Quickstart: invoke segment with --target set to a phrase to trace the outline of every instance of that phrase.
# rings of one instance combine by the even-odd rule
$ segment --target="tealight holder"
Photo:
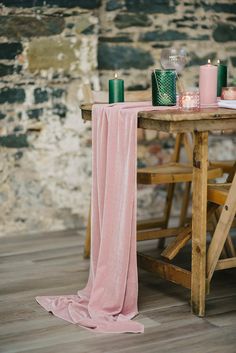
[[[172,106],[176,105],[176,71],[171,69],[162,70],[156,69],[152,72],[152,105],[155,106]]]
[[[200,108],[200,100],[199,93],[198,91],[190,92],[192,91],[188,91],[184,92],[181,92],[179,96],[179,109],[184,110],[199,110]]]
[[[221,99],[224,100],[236,100],[236,87],[224,87],[222,88]]]

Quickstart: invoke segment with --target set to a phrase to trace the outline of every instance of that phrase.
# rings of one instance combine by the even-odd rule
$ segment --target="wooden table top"
[[[204,131],[229,130],[236,130],[236,110],[233,109],[217,108],[200,109],[199,111],[183,111],[172,109],[157,111],[154,106],[152,111],[140,111],[138,114],[138,126],[139,128],[171,132],[181,132]],[[82,104],[81,106],[82,116],[83,120],[88,121],[92,119],[92,104]]]

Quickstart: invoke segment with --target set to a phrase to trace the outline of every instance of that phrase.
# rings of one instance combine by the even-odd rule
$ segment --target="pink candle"
[[[211,105],[216,104],[217,100],[217,66],[211,64],[210,60],[208,60],[208,64],[200,66],[199,88],[200,94],[200,105],[203,106]]]

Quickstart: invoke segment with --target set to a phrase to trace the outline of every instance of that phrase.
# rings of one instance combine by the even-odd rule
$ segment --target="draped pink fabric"
[[[93,153],[92,212],[91,219],[92,233],[90,270],[89,277],[86,287],[73,295],[41,296],[35,297],[38,303],[56,316],[70,322],[98,332],[126,332],[141,333],[144,329],[142,324],[132,320],[138,313],[137,305],[138,285],[136,255],[136,156],[137,112],[142,110],[153,110],[152,104],[148,103],[122,103],[113,105],[99,104],[93,106],[92,117],[92,129]]]

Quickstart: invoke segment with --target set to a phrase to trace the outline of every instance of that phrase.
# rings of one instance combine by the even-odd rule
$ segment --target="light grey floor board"
[[[45,295],[74,294],[85,286],[88,277],[89,261],[83,259],[84,230],[70,230],[6,237],[0,240],[1,244],[0,255],[0,353],[144,353],[236,353],[236,271],[230,270],[215,274],[207,302],[207,310],[206,317],[202,319],[191,314],[189,305],[190,291],[162,280],[156,276],[144,271],[139,271],[139,307],[140,315],[135,319],[145,325],[145,334],[97,334],[61,320],[46,312],[35,300],[36,295]],[[155,253],[156,242],[143,244],[146,252]],[[182,258],[185,262],[188,255],[182,253]]]

